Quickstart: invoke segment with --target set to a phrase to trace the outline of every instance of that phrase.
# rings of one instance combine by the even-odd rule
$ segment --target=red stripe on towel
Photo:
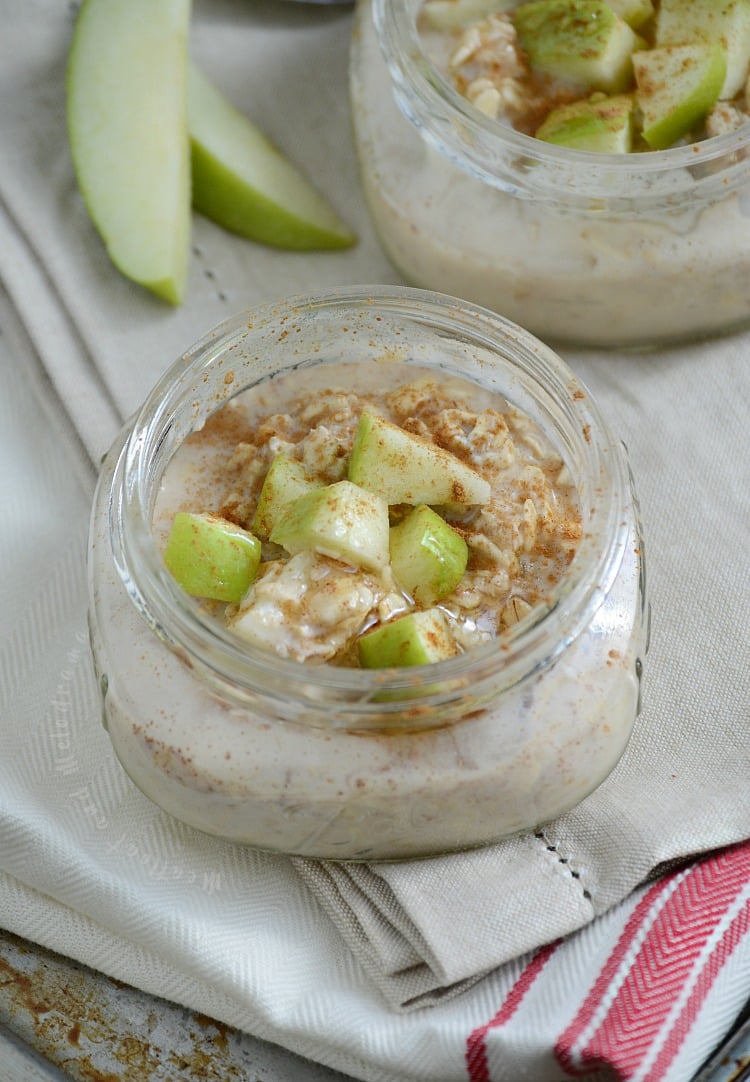
[[[654,917],[653,908],[660,900],[652,887],[641,904],[631,918],[613,953],[574,1020],[556,1044],[555,1054],[561,1066],[570,1074],[584,1075],[605,1065],[614,1069],[616,1078],[631,1079],[667,1023],[669,1014],[689,979],[695,979],[695,964],[750,877],[750,847],[735,847],[699,861],[686,872],[670,876],[661,882],[674,888]],[[690,1011],[695,1016],[716,974],[738,939],[739,927],[722,950],[717,944],[715,964],[707,957],[707,979],[696,984]],[[668,1053],[658,1055],[661,1073],[650,1073],[648,1082],[659,1082],[683,1042],[690,1019],[686,1016],[685,1027],[675,1033]],[[609,990],[613,999],[582,1045],[581,1038]],[[627,954],[649,916],[652,921],[628,966]],[[612,987],[612,980],[619,980],[618,987]],[[615,964],[615,954],[622,965]]]
[[[719,973],[736,948],[750,930],[750,899],[746,899],[742,909],[736,914],[714,949],[707,958],[685,1003],[677,1018],[672,1023],[659,1053],[651,1069],[646,1077],[645,1082],[659,1082],[664,1076],[683,1045],[698,1014]],[[750,865],[750,854],[745,855]],[[746,875],[750,879],[750,867]]]
[[[649,888],[633,910],[615,946],[598,975],[573,1021],[558,1040],[555,1047],[555,1057],[560,1066],[571,1075],[589,1072],[578,1070],[572,1058],[575,1046],[586,1027],[590,1024],[595,1012],[601,1005],[604,994],[623,963],[626,954],[632,947],[646,920],[663,895],[670,887],[671,877],[659,880]]]
[[[533,956],[509,991],[501,1006],[491,1020],[474,1030],[467,1039],[466,1060],[470,1082],[490,1082],[489,1069],[486,1054],[486,1038],[489,1031],[507,1022],[515,1012],[532,984],[561,941],[558,940],[539,949]]]

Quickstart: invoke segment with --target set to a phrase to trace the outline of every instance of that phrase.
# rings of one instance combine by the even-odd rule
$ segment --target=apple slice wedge
[[[193,205],[195,209],[225,228],[255,241],[282,248],[300,250],[343,248],[354,243],[355,237],[322,197],[272,142],[211,83],[193,64],[189,74],[188,112],[191,143]]]
[[[377,495],[344,480],[328,486],[314,487],[292,502],[270,532],[270,541],[281,546],[293,555],[302,551],[312,551],[350,565],[373,571],[385,569],[389,559],[389,525],[387,504]]]
[[[688,4],[683,0],[661,0],[656,21],[655,46],[679,45],[691,42],[720,42],[727,58],[725,80],[719,96],[723,100],[730,100],[744,88],[750,67],[750,0],[691,0]]]
[[[241,600],[258,572],[261,556],[261,543],[254,535],[231,522],[211,513],[177,512],[163,554],[165,565],[179,585],[190,595],[226,602],[236,603]]]
[[[634,58],[637,101],[643,116],[642,134],[651,149],[659,150],[669,148],[691,129],[701,123],[717,101],[726,76],[726,56],[720,42],[706,43],[697,42],[692,44],[659,47],[637,54]]]
[[[430,605],[445,597],[458,585],[466,569],[468,558],[468,547],[464,538],[429,506],[421,505],[412,510],[402,522],[390,528],[389,541],[391,568],[397,582],[421,605]]]
[[[252,532],[262,540],[266,541],[286,510],[296,499],[320,485],[308,478],[303,464],[280,452],[272,461],[266,474],[258,499],[252,523]]]
[[[428,26],[440,31],[453,30],[480,20],[493,13],[501,13],[513,7],[517,0],[426,0],[420,11]]]
[[[626,154],[632,151],[634,99],[629,95],[595,95],[588,99],[568,103],[552,110],[535,133],[538,139],[569,148],[607,154]]]
[[[382,624],[361,636],[358,641],[359,658],[363,668],[399,668],[431,664],[459,654],[459,648],[451,633],[446,617],[439,608],[416,610]]]
[[[67,118],[70,146],[79,187],[90,215],[102,237],[112,261],[122,273],[172,303],[180,303],[184,290],[188,261],[190,226],[190,158],[187,119],[187,82],[190,0],[84,0],[75,24],[67,71]]]
[[[654,16],[654,6],[652,0],[607,0],[609,7],[627,23],[632,29],[637,30],[650,19]]]
[[[521,47],[526,54],[532,71],[584,90],[600,90],[606,93],[619,93],[626,90],[632,78],[632,55],[641,45],[640,40],[629,25],[603,0],[532,0],[514,9],[513,19]]]
[[[484,478],[449,451],[401,428],[379,415],[364,410],[360,417],[348,466],[348,480],[380,495],[391,505],[403,503],[437,505],[453,503],[463,505],[487,503],[491,495],[491,486]]]

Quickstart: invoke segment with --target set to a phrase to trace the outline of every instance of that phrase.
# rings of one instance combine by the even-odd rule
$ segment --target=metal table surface
[[[182,1080],[213,1082],[352,1082],[351,1077],[302,1059],[286,1050],[244,1034],[206,1016],[149,995],[0,930],[0,1082],[176,1082]],[[692,1082],[750,1082],[750,1002],[727,1038]]]
[[[286,1050],[244,1034],[206,1016],[142,992],[0,930],[0,1082],[176,1082],[183,1079],[204,1082],[351,1082],[349,1077],[303,1059]]]

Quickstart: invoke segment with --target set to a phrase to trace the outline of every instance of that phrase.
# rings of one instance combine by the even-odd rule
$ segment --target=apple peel
[[[192,198],[195,209],[228,230],[255,241],[276,247],[297,250],[345,248],[352,245],[356,238],[323,198],[272,141],[227,99],[193,64],[188,79],[188,110],[191,146]]]
[[[187,114],[187,83],[190,0],[164,0],[156,5],[150,0],[84,0],[75,26],[67,70],[66,105],[69,141],[78,183],[88,211],[105,244],[111,260],[123,274],[173,304],[180,304],[185,288],[190,238],[190,165]]]

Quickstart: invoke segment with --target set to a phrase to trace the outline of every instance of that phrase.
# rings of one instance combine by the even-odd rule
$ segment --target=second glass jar
[[[736,132],[668,150],[628,155],[602,155],[556,147],[510,129],[476,111],[432,66],[421,46],[416,20],[422,0],[360,0],[351,56],[352,111],[366,199],[387,254],[410,283],[454,294],[497,311],[548,340],[586,345],[641,347],[728,331],[750,322],[750,124]]]

